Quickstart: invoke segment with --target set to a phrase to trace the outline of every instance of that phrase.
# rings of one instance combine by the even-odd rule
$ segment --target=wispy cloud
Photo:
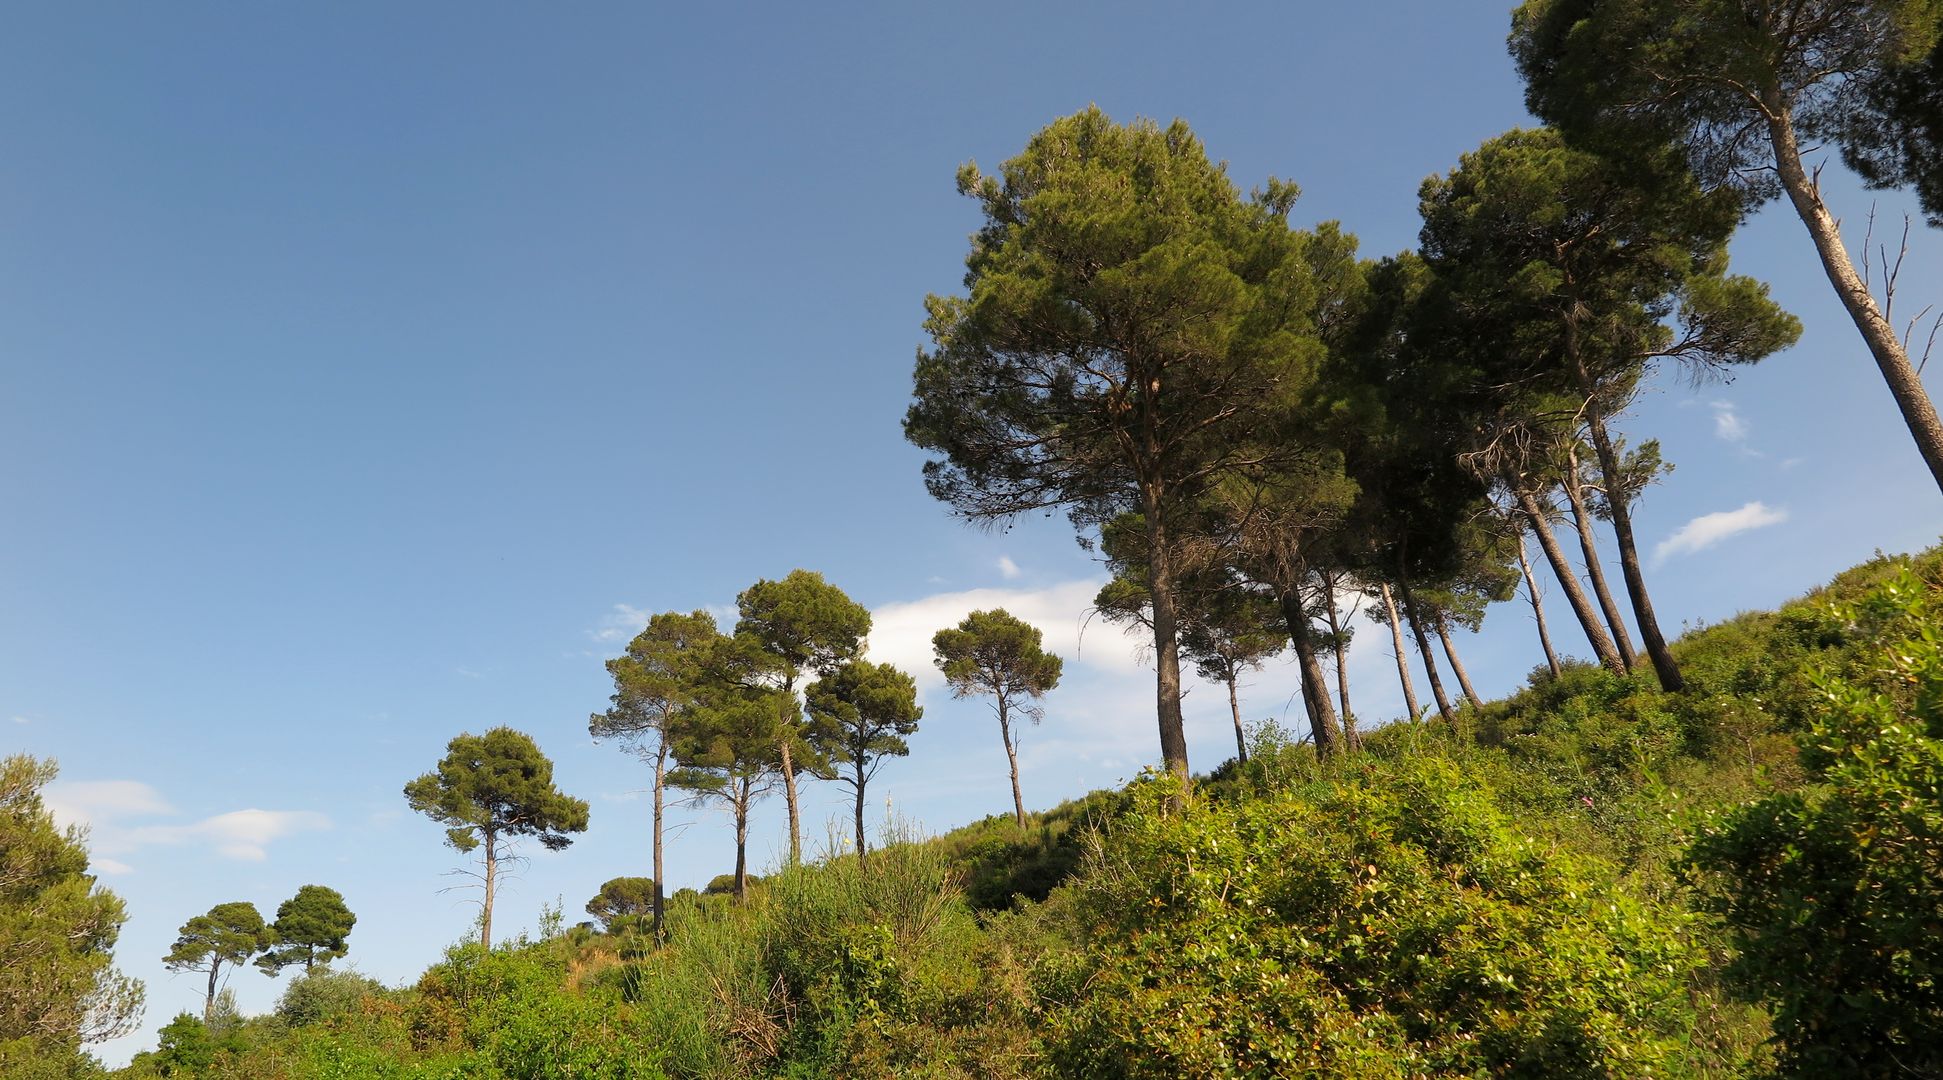
[[[49,785],[44,793],[44,804],[61,827],[94,825],[130,817],[173,814],[176,810],[150,785],[134,780],[60,782]]]
[[[1690,554],[1713,546],[1735,535],[1784,522],[1788,516],[1786,510],[1771,508],[1759,501],[1753,501],[1736,510],[1711,513],[1694,518],[1656,546],[1653,556],[1656,564],[1676,555]]]
[[[103,851],[121,852],[151,845],[207,844],[226,857],[248,861],[264,861],[267,857],[267,848],[273,841],[300,832],[328,830],[332,823],[326,815],[311,811],[274,811],[251,808],[216,815],[188,825],[146,825],[115,833],[112,846],[105,838],[96,845]]]
[[[101,781],[59,782],[49,786],[43,799],[59,825],[88,827],[94,866],[108,873],[133,872],[126,862],[104,856],[127,855],[148,846],[207,846],[226,857],[250,861],[264,861],[271,842],[301,832],[331,829],[330,817],[314,811],[265,810],[252,808],[222,813],[189,823],[143,821],[178,813],[151,785],[133,780]]]
[[[1727,401],[1713,401],[1708,404],[1713,411],[1716,436],[1724,441],[1732,443],[1744,443],[1749,433],[1749,427],[1746,421],[1738,412],[1734,404]]]
[[[1722,400],[1708,401],[1708,407],[1712,410],[1716,437],[1732,446],[1738,455],[1744,458],[1761,458],[1766,456],[1763,452],[1755,449],[1749,443],[1751,425],[1738,411],[1737,407],[1733,402]]]
[[[10,719],[14,724],[21,725],[31,724],[31,720],[25,716],[17,715],[13,715]]]
[[[642,609],[626,604],[615,604],[601,619],[595,627],[587,632],[592,640],[603,643],[628,642],[645,627],[649,618],[649,613]]]
[[[1022,576],[1023,572],[1016,562],[1008,556],[1001,556],[997,563],[1001,576],[1006,580],[1016,580]]]

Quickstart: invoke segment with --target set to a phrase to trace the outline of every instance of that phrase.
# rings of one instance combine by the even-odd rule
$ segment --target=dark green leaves
[[[532,837],[552,851],[571,845],[569,834],[587,829],[589,809],[587,802],[564,794],[552,785],[552,764],[529,735],[501,726],[480,735],[463,734],[452,739],[437,769],[407,784],[403,792],[412,809],[448,826],[448,842],[457,850],[470,852],[484,837]]]
[[[174,971],[208,971],[212,964],[241,964],[274,943],[275,935],[266,924],[257,908],[250,902],[230,902],[216,905],[209,912],[194,917],[182,926],[177,939],[164,959],[165,966]]]
[[[308,969],[314,964],[342,957],[348,950],[347,938],[357,920],[338,891],[321,885],[304,885],[295,896],[279,905],[271,931],[276,945],[257,958],[256,965],[267,974],[274,974],[284,967],[300,963]]]
[[[1043,651],[1041,631],[1002,609],[972,612],[957,627],[940,630],[934,636],[935,661],[955,696],[990,695],[1012,699],[1039,698],[1057,685],[1064,665],[1060,657]]]

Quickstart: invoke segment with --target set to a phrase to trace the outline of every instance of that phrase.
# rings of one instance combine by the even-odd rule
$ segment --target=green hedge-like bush
[[[1163,779],[1140,785],[1137,810],[1115,830],[1066,896],[1088,941],[1088,964],[1055,970],[1041,987],[1048,1001],[1071,1000],[1050,1016],[1057,1074],[1083,1077],[1482,1076],[1550,1078],[1678,1075],[1696,1068],[1685,1043],[1694,1018],[1686,984],[1698,961],[1681,938],[1679,912],[1648,907],[1611,887],[1612,869],[1526,839],[1510,826],[1485,790],[1446,760],[1420,759],[1372,766],[1302,793],[1168,811]]]

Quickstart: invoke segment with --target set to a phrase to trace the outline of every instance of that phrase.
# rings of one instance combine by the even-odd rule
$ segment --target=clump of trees
[[[1702,185],[1672,152],[1611,159],[1550,129],[1506,133],[1424,184],[1422,250],[1369,263],[1335,223],[1293,228],[1294,185],[1273,179],[1245,198],[1182,122],[1115,124],[1095,107],[1047,126],[993,176],[966,165],[957,181],[986,217],[967,257],[966,295],[927,299],[929,345],[918,356],[905,434],[936,456],[924,466],[930,492],[971,521],[997,521],[1039,508],[1065,508],[1086,544],[1099,544],[1116,574],[1096,603],[1109,617],[1141,623],[1153,633],[1161,760],[1184,783],[1188,768],[1180,711],[1182,656],[1228,690],[1243,758],[1237,677],[1287,646],[1296,656],[1312,743],[1325,756],[1357,744],[1345,663],[1356,608],[1372,595],[1391,629],[1406,700],[1418,711],[1402,641],[1408,626],[1439,714],[1456,731],[1460,705],[1441,676],[1433,636],[1471,712],[1483,705],[1458,654],[1453,629],[1477,629],[1489,604],[1512,598],[1522,578],[1538,597],[1522,534],[1534,533],[1600,661],[1622,674],[1639,662],[1598,560],[1594,525],[1609,525],[1637,631],[1662,687],[1677,691],[1683,680],[1651,603],[1634,528],[1639,497],[1668,467],[1650,438],[1629,446],[1616,427],[1645,378],[1667,360],[1701,375],[1755,362],[1793,343],[1801,328],[1753,279],[1728,273],[1725,246],[1745,207],[1738,194]],[[1554,491],[1564,496],[1599,606],[1586,596],[1557,536]]]
[[[756,803],[781,788],[788,808],[791,863],[802,857],[797,777],[804,775],[844,783],[852,789],[860,857],[867,848],[864,826],[865,791],[885,759],[909,753],[905,740],[922,716],[909,674],[861,659],[871,624],[869,611],[815,572],[797,569],[780,580],[759,580],[738,596],[738,622],[726,634],[707,611],[655,615],[622,656],[607,664],[616,688],[608,711],[589,720],[595,738],[615,738],[651,764],[655,776],[653,881],[661,881],[662,819],[666,787],[682,790],[698,802],[720,804],[730,812],[736,850],[733,892],[747,896],[747,839]],[[655,921],[660,931],[663,901],[655,888]]]

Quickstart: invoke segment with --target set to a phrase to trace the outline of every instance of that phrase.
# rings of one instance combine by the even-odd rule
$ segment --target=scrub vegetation
[[[639,758],[652,774],[651,867],[619,866],[574,927],[555,909],[530,933],[492,935],[498,876],[522,839],[559,851],[589,826],[589,804],[557,787],[539,739],[504,727],[460,736],[402,795],[479,864],[480,926],[409,986],[383,986],[344,964],[356,918],[332,888],[308,885],[266,921],[252,901],[226,900],[187,920],[166,963],[208,975],[203,1014],[176,1016],[119,1076],[248,1078],[1049,1077],[1906,1077],[1943,1075],[1943,549],[1871,560],[1796,602],[1672,636],[1662,627],[1640,548],[1644,492],[1671,468],[1650,433],[1627,429],[1633,400],[1663,367],[1705,381],[1789,349],[1803,327],[1726,257],[1735,229],[1761,202],[1786,196],[1940,485],[1943,431],[1919,378],[1921,336],[1886,322],[1888,283],[1859,279],[1797,140],[1823,140],[1877,184],[1910,186],[1934,213],[1941,7],[1933,0],[1529,0],[1513,15],[1511,49],[1542,127],[1497,135],[1422,184],[1418,247],[1369,259],[1340,222],[1293,225],[1298,186],[1273,177],[1244,192],[1183,121],[1119,123],[1095,107],[1053,121],[995,169],[964,165],[956,185],[979,209],[961,294],[929,297],[904,434],[929,455],[923,479],[952,514],[983,525],[1058,509],[1113,572],[1096,609],[1151,634],[1154,675],[1157,765],[1131,784],[1034,814],[1017,779],[991,778],[994,816],[936,837],[903,822],[866,830],[866,789],[925,720],[912,673],[866,660],[871,611],[808,569],[744,589],[729,626],[707,611],[658,613],[608,666],[614,693],[586,730]],[[0,1076],[106,1076],[85,1047],[131,1029],[142,993],[110,963],[124,908],[86,872],[85,836],[56,828],[39,795],[54,765],[16,756],[0,772]],[[1057,723],[1061,662],[1022,619],[993,609],[936,632],[936,661],[953,694],[990,700],[1009,756],[1023,721]],[[1514,599],[1534,615],[1533,674],[1516,694],[1486,702],[1471,683],[1452,635]],[[715,882],[668,894],[661,876],[667,798],[718,802],[733,822]],[[1388,631],[1408,716],[1358,716],[1346,675],[1360,610]],[[1287,652],[1301,679],[1301,729],[1245,725],[1236,677]],[[1183,664],[1228,693],[1236,742],[1193,768],[1182,719]],[[820,851],[805,850],[798,785],[845,784],[856,812]],[[759,878],[748,864],[749,821],[778,793],[788,818],[788,855]],[[273,1014],[240,1016],[223,978],[250,961],[288,984]],[[1537,579],[1557,583],[1569,612],[1548,622]]]

